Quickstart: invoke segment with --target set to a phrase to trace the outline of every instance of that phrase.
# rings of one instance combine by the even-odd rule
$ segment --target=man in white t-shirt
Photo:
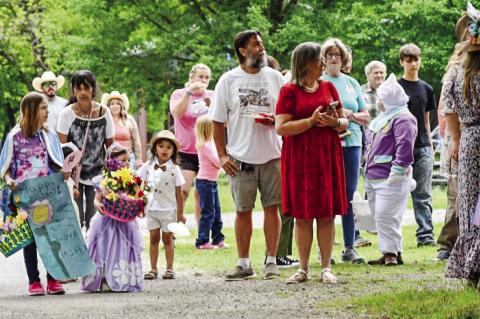
[[[65,81],[62,75],[57,76],[51,71],[45,71],[41,77],[37,77],[32,81],[32,85],[35,90],[42,93],[47,97],[48,105],[48,111],[49,111],[47,123],[49,128],[54,131],[56,131],[57,124],[59,115],[62,110],[67,104],[67,100],[63,98],[56,95],[57,90],[58,90],[64,85]]]
[[[275,131],[273,116],[279,92],[284,82],[280,72],[267,67],[267,55],[259,32],[249,30],[238,33],[234,43],[240,65],[222,75],[216,86],[209,113],[214,123],[213,135],[221,164],[228,175],[236,210],[235,232],[239,259],[238,264],[234,271],[226,276],[227,281],[248,279],[255,275],[249,261],[249,249],[252,232],[252,214],[258,189],[261,195],[261,200],[264,211],[264,230],[268,255],[264,268],[265,279],[278,278],[279,272],[276,263],[276,256],[280,230],[280,220],[277,209],[281,202],[280,179],[280,166],[281,142]],[[228,144],[225,146],[224,123],[228,125]]]

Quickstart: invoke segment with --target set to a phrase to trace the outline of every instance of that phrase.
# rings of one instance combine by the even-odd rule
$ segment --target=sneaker
[[[291,258],[287,256],[277,256],[276,259],[277,267],[280,269],[289,269],[297,267],[299,265],[299,261]]]
[[[250,279],[256,276],[251,266],[247,268],[243,268],[242,266],[236,266],[235,270],[231,273],[226,275],[226,281],[238,281]]]
[[[46,292],[44,288],[40,282],[34,282],[30,284],[29,283],[28,292],[30,296],[36,296],[45,295]]]
[[[434,247],[436,246],[436,242],[434,241],[428,241],[424,242],[419,242],[417,243],[417,247]]]
[[[342,251],[341,260],[346,263],[349,262],[353,264],[361,264],[365,263],[365,259],[358,255],[354,248],[348,248],[344,251]]]
[[[199,245],[198,246],[197,244],[196,249],[202,250],[206,250],[213,249],[217,248],[217,247],[213,245],[209,242],[205,243],[207,244]]]
[[[222,240],[223,241],[221,241],[217,244],[214,245],[214,248],[222,249],[222,248],[226,249],[229,248],[229,245]]]
[[[65,293],[65,291],[63,288],[62,284],[57,280],[48,280],[47,285],[47,293],[53,295],[60,295]]]
[[[321,273],[321,281],[324,283],[328,283],[333,284],[337,283],[337,279],[332,273],[330,268],[324,268]]]
[[[280,273],[277,265],[273,263],[269,263],[264,266],[264,279],[266,280],[273,279],[280,276]]]
[[[450,253],[448,251],[444,250],[440,250],[436,258],[436,260],[441,261],[448,260],[450,256]]]
[[[372,244],[370,240],[362,238],[363,237],[358,237],[354,242],[354,247],[362,247],[371,246]]]

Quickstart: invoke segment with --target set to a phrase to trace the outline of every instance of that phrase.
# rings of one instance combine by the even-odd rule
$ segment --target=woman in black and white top
[[[113,143],[114,138],[114,124],[112,116],[109,109],[93,100],[96,94],[96,79],[93,73],[87,70],[83,70],[75,73],[71,80],[71,87],[73,94],[70,100],[70,104],[62,110],[60,114],[57,129],[57,133],[61,143],[73,142],[80,149],[82,149],[87,128],[89,126],[85,149],[82,156],[79,186],[80,196],[76,200],[80,213],[80,221],[81,225],[85,224],[87,231],[90,224],[90,220],[95,213],[95,208],[93,204],[95,195],[92,178],[101,174],[104,163],[105,153],[105,149]],[[86,207],[84,207],[84,196],[85,200]]]

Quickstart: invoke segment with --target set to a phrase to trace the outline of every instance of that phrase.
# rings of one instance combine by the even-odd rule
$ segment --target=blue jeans
[[[415,217],[418,227],[416,233],[417,243],[426,243],[435,242],[433,230],[432,215],[432,182],[433,160],[432,148],[430,146],[424,147],[414,148],[413,178],[417,183],[416,189],[412,192],[411,192]]]
[[[196,179],[196,188],[200,197],[200,203],[201,213],[198,230],[198,237],[196,240],[196,246],[203,245],[209,242],[210,236],[210,232],[211,230],[212,244],[215,245],[224,240],[224,236],[221,231],[223,224],[221,217],[221,211],[219,197],[218,195],[217,182],[201,179]]]
[[[345,248],[349,248],[353,247],[355,238],[355,230],[354,215],[351,203],[354,193],[357,189],[359,175],[359,171],[361,151],[361,147],[359,146],[357,147],[343,147],[343,151],[344,163],[346,179],[346,190],[348,202],[348,207],[347,214],[342,217],[342,223],[344,244]]]

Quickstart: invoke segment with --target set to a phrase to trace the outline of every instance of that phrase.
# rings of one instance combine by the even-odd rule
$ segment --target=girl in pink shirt
[[[224,248],[226,244],[224,242],[224,236],[221,231],[223,224],[221,217],[221,211],[217,185],[217,181],[221,166],[213,139],[213,122],[205,115],[197,119],[195,127],[196,147],[199,160],[199,170],[196,181],[196,189],[200,196],[200,206],[201,210],[198,231],[198,237],[196,240],[196,249],[203,249]],[[210,230],[212,240],[210,243]]]

